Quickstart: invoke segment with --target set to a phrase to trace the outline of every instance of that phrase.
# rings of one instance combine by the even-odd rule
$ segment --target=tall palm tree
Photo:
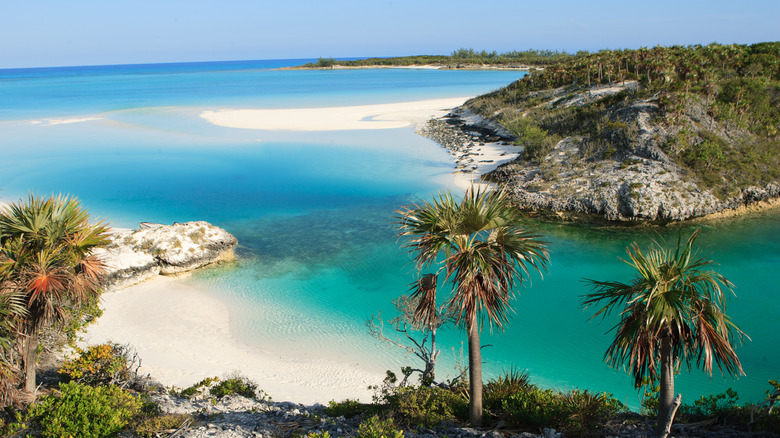
[[[737,340],[741,341],[745,335],[724,312],[726,291],[733,293],[732,284],[721,275],[708,269],[714,262],[695,256],[692,245],[700,233],[697,229],[682,246],[682,233],[674,250],[665,249],[657,243],[644,254],[635,241],[627,250],[630,261],[625,261],[636,270],[636,275],[630,283],[588,280],[595,291],[584,296],[583,303],[586,308],[592,305],[600,306],[594,316],[605,316],[618,308],[620,321],[615,325],[615,339],[605,353],[606,361],[613,366],[626,365],[636,384],[639,388],[644,380],[659,381],[660,386],[657,433],[662,434],[665,424],[670,424],[673,418],[674,368],[684,363],[690,369],[695,356],[697,365],[711,375],[714,362],[720,370],[736,376],[744,373],[732,345]]]
[[[506,193],[502,191],[488,191],[471,187],[459,202],[449,192],[441,193],[430,202],[415,204],[398,211],[400,235],[412,237],[407,246],[415,255],[416,269],[420,271],[434,265],[438,266],[437,273],[443,272],[444,278],[451,281],[453,288],[446,305],[452,309],[457,323],[465,325],[468,340],[470,395],[469,422],[478,427],[482,421],[482,385],[480,332],[485,319],[501,328],[507,322],[514,286],[528,276],[528,266],[540,272],[548,263],[546,244],[537,235],[522,228],[518,210],[512,206]],[[416,312],[418,318],[424,320],[430,317],[431,302],[435,300],[436,287],[421,287],[417,292],[421,303]]]
[[[20,297],[26,313],[18,318],[19,331],[24,334],[24,347],[25,391],[32,394],[35,390],[35,374],[39,331],[52,325],[64,321],[69,307],[80,306],[83,301],[98,294],[103,266],[91,253],[92,249],[106,243],[106,227],[101,223],[91,224],[87,213],[76,199],[62,196],[42,198],[30,194],[26,201],[12,204],[0,214],[0,283],[5,293]]]

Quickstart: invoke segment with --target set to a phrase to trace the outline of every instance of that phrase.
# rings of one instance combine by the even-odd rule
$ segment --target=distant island
[[[525,77],[497,91],[470,100],[444,120],[432,120],[432,137],[441,137],[441,130],[461,131],[471,135],[484,134],[523,146],[521,157],[484,176],[506,187],[522,208],[554,217],[577,220],[665,223],[714,215],[731,214],[764,205],[777,205],[780,186],[780,41],[747,45],[672,46],[633,50],[604,50],[594,53],[552,54],[543,69],[533,69]]]
[[[381,58],[376,57],[354,60],[339,60],[332,58],[319,58],[317,62],[308,63],[292,68],[317,69],[361,68],[412,67],[430,67],[454,69],[512,68],[529,70],[535,68],[541,68],[563,62],[575,56],[564,52],[545,50],[536,50],[516,51],[501,53],[484,51],[479,52],[472,49],[459,49],[448,55],[423,55]]]

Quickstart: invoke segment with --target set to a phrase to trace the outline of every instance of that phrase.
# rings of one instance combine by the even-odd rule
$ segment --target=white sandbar
[[[469,97],[437,99],[398,103],[336,107],[288,109],[227,109],[203,112],[199,115],[210,123],[221,126],[235,128],[264,130],[305,131],[321,131],[383,129],[399,128],[426,121],[432,118],[444,116],[451,109],[464,103]]]
[[[289,401],[306,404],[319,403],[327,404],[330,400],[358,399],[369,402],[372,394],[366,387],[381,383],[384,376],[378,373],[366,371],[353,364],[340,363],[329,360],[282,356],[273,352],[237,341],[231,333],[229,311],[221,301],[176,279],[159,277],[117,292],[105,293],[102,298],[104,313],[83,337],[87,344],[97,344],[110,341],[133,346],[142,360],[141,373],[150,375],[165,385],[185,388],[207,377],[223,377],[236,372],[249,378],[276,401]]]

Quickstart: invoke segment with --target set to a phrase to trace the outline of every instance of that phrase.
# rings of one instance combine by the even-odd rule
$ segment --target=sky
[[[272,0],[0,0],[0,68],[12,68],[235,60],[361,57],[430,54],[449,54],[461,48],[502,52],[532,49],[565,51],[569,52],[676,45],[750,43],[780,40],[780,0],[655,0],[651,1],[547,0]]]

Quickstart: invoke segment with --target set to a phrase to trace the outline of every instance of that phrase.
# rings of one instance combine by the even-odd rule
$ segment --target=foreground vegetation
[[[51,388],[45,388],[41,399],[25,408],[16,410],[6,408],[0,416],[0,436],[58,437],[67,436],[90,437],[127,436],[150,437],[165,436],[214,421],[214,417],[206,412],[164,413],[156,399],[162,391],[181,400],[196,398],[209,400],[212,405],[227,397],[241,396],[262,403],[272,403],[269,397],[252,382],[242,377],[209,378],[183,389],[159,387],[137,373],[134,357],[127,348],[111,344],[90,346],[63,363],[59,370],[60,382]],[[486,427],[493,428],[500,424],[504,431],[512,433],[523,431],[540,434],[547,428],[553,428],[567,436],[600,436],[610,424],[610,434],[616,433],[614,427],[643,428],[652,421],[652,415],[658,402],[657,393],[649,389],[643,406],[648,412],[643,416],[627,412],[625,406],[609,394],[578,390],[562,391],[540,388],[530,383],[527,374],[511,371],[487,382],[483,389]],[[383,437],[399,438],[417,431],[430,430],[439,435],[457,425],[466,426],[469,401],[467,384],[457,382],[447,386],[397,385],[394,374],[388,372],[388,378],[376,390],[373,402],[364,404],[354,400],[331,401],[328,406],[317,411],[320,418],[314,424],[328,424],[338,418],[346,417],[358,427],[348,435],[362,438]],[[679,416],[684,422],[709,423],[745,431],[766,431],[780,434],[780,412],[771,409],[769,404],[739,404],[737,394],[730,390],[725,394],[712,395],[682,406]],[[328,437],[330,432],[290,429],[283,437]],[[772,381],[775,402],[780,395],[780,384]]]
[[[553,65],[535,71],[506,87],[467,102],[469,109],[501,124],[518,138],[518,143],[525,147],[523,159],[540,164],[560,139],[568,137],[580,140],[584,160],[623,160],[627,165],[639,131],[638,121],[632,118],[638,104],[650,104],[658,108],[649,122],[664,129],[655,134],[663,152],[701,184],[711,189],[723,199],[750,185],[763,186],[780,178],[780,42],[746,45],[725,45],[656,47],[633,50],[605,50],[594,53],[579,53]],[[622,92],[615,94],[597,94],[599,88],[624,87]],[[576,95],[586,95],[586,99],[574,103]]]

